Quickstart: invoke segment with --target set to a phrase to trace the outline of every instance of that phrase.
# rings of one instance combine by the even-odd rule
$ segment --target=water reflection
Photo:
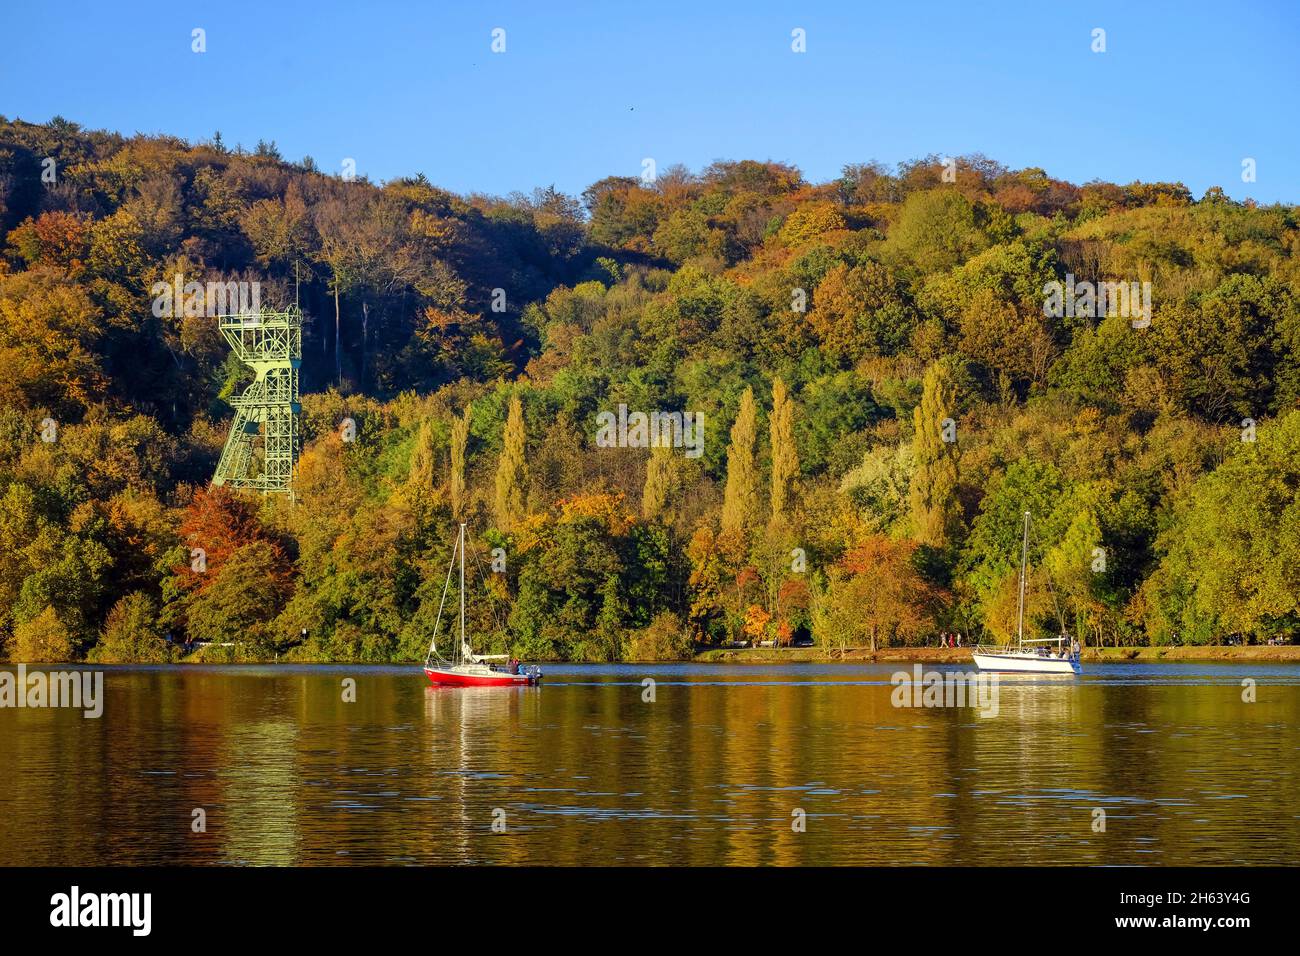
[[[550,668],[542,688],[462,690],[429,688],[415,668],[120,668],[107,671],[104,718],[90,721],[71,711],[0,709],[0,863],[338,864],[343,863],[737,864],[1287,864],[1300,859],[1297,763],[1300,735],[1300,668],[1282,665],[1116,665],[1092,668],[1082,680],[1026,679],[1001,683],[998,717],[983,720],[973,709],[895,709],[890,701],[892,666],[679,666]],[[1243,676],[1258,680],[1256,703],[1241,700]],[[656,701],[643,702],[641,679],[656,678]],[[206,833],[191,828],[196,807],[206,812]],[[355,703],[344,700],[343,679],[356,679]],[[796,810],[806,817],[806,833],[791,830]],[[1105,810],[1105,832],[1093,828],[1098,808]]]

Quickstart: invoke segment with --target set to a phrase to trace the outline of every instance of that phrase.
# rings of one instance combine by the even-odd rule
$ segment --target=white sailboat
[[[1027,572],[1027,553],[1030,525],[1030,512],[1026,510],[1022,547],[1022,562],[1020,570],[1016,643],[1000,645],[978,645],[972,653],[974,662],[980,670],[991,671],[1080,675],[1079,645],[1064,634],[1057,638],[1025,639],[1023,626]]]

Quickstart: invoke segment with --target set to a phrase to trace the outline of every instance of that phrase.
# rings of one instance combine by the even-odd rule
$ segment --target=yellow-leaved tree
[[[466,482],[466,454],[472,409],[472,405],[467,405],[461,417],[454,420],[452,426],[450,448],[451,471],[450,478],[450,494],[453,517],[459,519],[463,516]]]
[[[672,480],[672,447],[668,444],[660,444],[653,447],[648,463],[642,498],[642,515],[647,520],[653,520],[661,515],[668,501]]]
[[[526,434],[521,401],[517,395],[511,398],[496,477],[495,511],[498,529],[508,533],[523,519],[525,511],[524,485],[527,479],[527,467],[525,457]]]
[[[737,416],[731,430],[731,442],[728,449],[727,473],[721,522],[723,530],[743,531],[752,526],[760,512],[759,483],[755,451],[757,432],[757,411],[752,388],[747,388],[742,396]]]
[[[794,417],[793,404],[783,380],[778,377],[773,380],[773,408],[770,423],[770,433],[772,462],[770,499],[772,520],[776,520],[784,515],[793,481],[798,472],[799,463],[794,440],[793,423]]]
[[[916,542],[938,548],[946,547],[960,531],[961,512],[957,495],[959,476],[959,455],[955,420],[956,388],[950,366],[941,360],[929,365],[924,378],[922,399],[914,412],[915,435],[913,445],[914,471],[911,482],[910,501]]]

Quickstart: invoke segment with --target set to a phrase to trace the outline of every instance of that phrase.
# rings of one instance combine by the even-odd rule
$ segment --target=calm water
[[[104,716],[87,721],[79,711],[0,709],[0,864],[441,864],[1296,864],[1300,854],[1300,667],[1285,665],[1093,665],[1084,679],[1020,677],[1001,681],[998,717],[984,720],[972,709],[895,709],[888,677],[904,665],[550,666],[540,689],[432,690],[416,668],[266,667],[108,668]],[[1258,680],[1256,703],[1241,702],[1243,677]],[[206,811],[207,833],[191,832],[193,809]],[[643,703],[643,677],[656,680],[656,702]],[[341,700],[346,677],[356,680],[356,703]],[[1094,809],[1106,810],[1106,833],[1093,832]],[[806,813],[806,832],[791,830],[794,810]],[[493,833],[494,811],[503,811],[506,833]]]

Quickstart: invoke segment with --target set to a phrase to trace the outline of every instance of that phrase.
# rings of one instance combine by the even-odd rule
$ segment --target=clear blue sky
[[[1072,2],[978,3],[969,1],[736,3],[730,14],[707,2],[472,3],[264,2],[8,2],[0,10],[0,114],[38,122],[60,114],[87,127],[207,139],[218,129],[229,146],[274,139],[287,159],[311,155],[326,172],[353,156],[359,173],[377,181],[422,172],[445,189],[501,194],[551,184],[574,194],[606,174],[639,175],[643,157],[697,169],[718,158],[774,159],[794,163],[816,182],[833,178],[844,164],[876,159],[890,165],[927,154],[983,153],[1012,167],[1037,166],[1070,181],[1182,180],[1196,196],[1217,183],[1235,198],[1300,202],[1300,4],[1292,2]],[[1242,183],[1240,165],[1247,156],[1257,161],[1257,182]],[[191,53],[191,29],[206,29],[207,53]],[[791,53],[791,29],[806,30],[807,53]],[[506,53],[489,51],[494,27],[506,29]],[[1106,53],[1090,51],[1095,27],[1106,29]]]

